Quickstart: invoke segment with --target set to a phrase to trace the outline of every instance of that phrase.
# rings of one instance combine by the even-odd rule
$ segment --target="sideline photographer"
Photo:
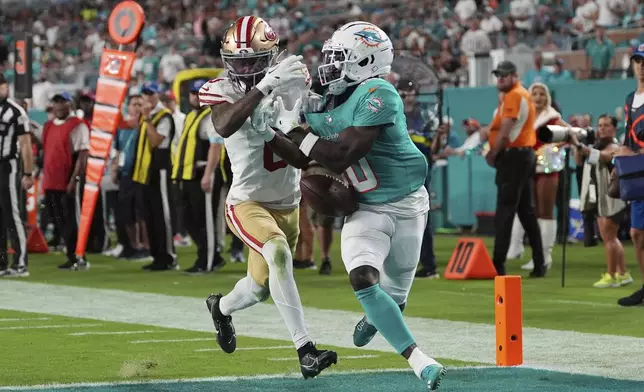
[[[592,147],[580,142],[576,132],[572,130],[568,132],[569,141],[574,147],[574,155],[576,164],[583,167],[582,182],[580,196],[582,213],[593,212],[597,215],[597,224],[604,246],[607,268],[607,272],[603,273],[600,279],[592,285],[596,288],[620,287],[634,282],[631,275],[625,270],[624,249],[618,237],[619,228],[627,210],[625,201],[608,196],[610,174],[613,168],[612,160],[615,151],[620,147],[616,138],[617,118],[604,113],[598,120],[597,139]]]

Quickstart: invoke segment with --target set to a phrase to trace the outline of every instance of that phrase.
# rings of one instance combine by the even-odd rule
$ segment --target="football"
[[[349,215],[358,209],[358,198],[357,191],[347,182],[343,176],[338,175],[319,165],[315,165],[303,172],[302,178],[300,184],[303,197],[306,202],[312,209],[321,214],[336,217],[343,217]]]

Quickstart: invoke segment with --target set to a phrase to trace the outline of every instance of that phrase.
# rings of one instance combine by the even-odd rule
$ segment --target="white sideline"
[[[178,343],[185,342],[208,341],[214,341],[217,339],[213,338],[187,338],[185,339],[159,339],[141,340],[137,340],[131,341],[128,343],[133,344],[138,344],[159,343]]]
[[[45,317],[38,317],[36,318],[0,318],[0,322],[14,322],[33,321],[47,321],[51,320],[51,318]]]
[[[20,330],[41,329],[74,328],[91,327],[95,327],[104,325],[102,324],[65,324],[63,325],[53,325],[19,326],[4,327],[0,327],[0,330]]]
[[[68,336],[78,336],[99,335],[128,335],[133,334],[156,333],[165,333],[168,331],[150,330],[142,330],[140,331],[105,331],[85,332],[69,333]]]
[[[355,355],[353,356],[343,356],[339,357],[343,360],[350,359],[362,359],[377,358],[380,356],[378,355]],[[269,361],[297,361],[297,357],[280,357],[278,358],[268,358]]]
[[[72,287],[28,282],[6,281],[0,287],[0,308],[4,309],[90,319],[214,333],[212,321],[205,305],[205,299],[113,290]],[[644,338],[530,328],[524,328],[524,367],[556,370],[564,372],[602,376],[619,379],[644,381],[641,365],[644,361]],[[495,363],[495,329],[493,325],[412,317],[405,317],[419,345],[427,353],[435,357],[490,364]],[[312,338],[323,348],[330,345],[358,350],[352,344],[352,330],[363,314],[355,312],[306,308],[304,313]],[[290,341],[290,336],[273,304],[258,304],[252,308],[233,315],[238,336]],[[388,343],[379,334],[365,349],[376,351],[394,352]],[[43,306],[42,293],[47,293],[47,306]]]
[[[287,346],[277,346],[255,347],[238,347],[235,351],[246,351],[267,350],[271,350],[290,349],[294,349],[294,345],[289,345]],[[205,352],[216,351],[220,351],[222,350],[219,347],[215,348],[206,348],[193,350],[196,352]],[[217,339],[213,339],[211,340],[215,340]]]

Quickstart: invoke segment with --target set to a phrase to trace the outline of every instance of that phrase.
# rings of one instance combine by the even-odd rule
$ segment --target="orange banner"
[[[136,56],[134,52],[109,49],[104,49],[101,57],[98,82],[96,88],[96,98],[91,126],[89,155],[86,166],[85,181],[76,253],[77,257],[84,257],[85,251],[102,179],[114,136],[121,118],[121,108],[127,95],[132,67]],[[116,6],[110,18],[109,28],[112,39],[119,44],[127,44],[135,41],[144,23],[144,16],[142,8],[136,3],[132,1],[124,1]],[[136,34],[133,39],[131,34],[134,30]]]

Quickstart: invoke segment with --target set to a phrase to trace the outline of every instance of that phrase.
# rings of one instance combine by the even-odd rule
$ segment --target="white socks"
[[[290,248],[285,239],[279,237],[271,240],[265,243],[261,252],[269,267],[269,287],[271,296],[281,315],[292,337],[292,339],[297,349],[312,341],[305,325],[302,306],[293,273],[293,262]]]
[[[437,361],[423,353],[417,346],[412,352],[408,360],[408,362],[411,367],[416,375],[420,378],[422,372],[426,367],[430,365],[437,364]]]
[[[524,247],[523,242],[525,234],[525,231],[517,215],[515,215],[512,228],[510,244],[506,258],[509,259],[513,259],[520,258],[524,251]]]
[[[554,219],[543,219],[539,218],[538,221],[540,229],[544,253],[544,258],[547,265],[552,265],[552,252],[554,245],[556,241],[557,227],[557,221]]]
[[[259,302],[261,302],[267,299],[269,295],[269,290],[258,285],[250,276],[246,276],[237,282],[232,291],[225,296],[221,298],[219,305],[221,313],[225,316],[230,316],[233,312],[245,309]]]

